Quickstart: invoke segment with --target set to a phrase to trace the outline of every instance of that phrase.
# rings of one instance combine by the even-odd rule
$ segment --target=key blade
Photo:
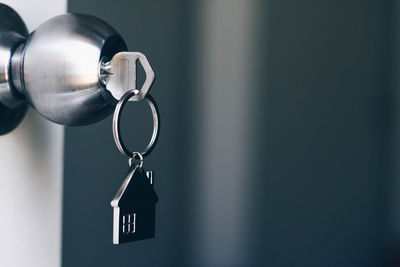
[[[154,80],[155,75],[145,55],[139,52],[121,52],[114,55],[110,61],[106,63],[100,63],[100,80],[106,85],[106,89],[111,93],[114,98],[118,100],[128,91],[133,90],[137,90],[137,83],[136,79],[137,75],[137,68],[136,66],[138,59],[141,64],[146,74],[146,78],[144,83],[136,95],[132,97],[129,101],[138,101],[145,98]]]

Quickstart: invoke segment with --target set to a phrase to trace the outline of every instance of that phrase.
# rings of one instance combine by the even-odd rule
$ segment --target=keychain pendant
[[[125,179],[111,203],[113,210],[113,244],[118,244],[145,239],[154,238],[155,234],[155,206],[158,201],[158,197],[154,189],[154,179],[152,171],[145,171],[142,167],[135,163],[129,170]]]
[[[154,127],[152,136],[148,145],[142,152],[132,152],[125,146],[120,133],[120,114],[125,104],[134,96],[140,92],[136,88],[125,93],[121,98],[115,108],[113,119],[113,136],[118,149],[125,156],[129,158],[129,170],[120,188],[111,203],[113,210],[113,244],[119,244],[139,240],[154,238],[155,234],[155,206],[158,201],[158,197],[154,189],[154,179],[152,171],[145,171],[143,168],[143,160],[153,149],[158,137],[159,123],[159,116],[158,108],[154,100],[150,95],[146,95],[144,99],[149,105],[152,111]],[[139,99],[133,99],[134,102]]]

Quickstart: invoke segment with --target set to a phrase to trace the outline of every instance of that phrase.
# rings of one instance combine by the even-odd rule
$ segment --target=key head
[[[137,76],[137,69],[136,64],[138,60],[141,64],[146,74],[146,78],[144,83],[138,93],[129,100],[132,101],[138,101],[144,99],[150,89],[155,77],[155,75],[145,55],[139,52],[119,52],[112,57],[111,61],[107,62],[103,62],[100,66],[100,76],[101,80],[108,90],[116,100],[120,100],[125,93],[130,90],[137,90],[136,78]]]

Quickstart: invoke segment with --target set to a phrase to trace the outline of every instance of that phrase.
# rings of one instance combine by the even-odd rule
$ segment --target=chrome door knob
[[[27,36],[26,28],[23,22],[15,12],[7,6],[0,4],[0,64],[0,117],[0,134],[11,130],[1,131],[2,126],[7,120],[6,109],[9,113],[19,108],[24,113],[27,102],[44,117],[56,123],[66,125],[84,125],[96,122],[104,118],[112,112],[118,100],[106,87],[102,67],[105,61],[110,60],[118,53],[127,50],[127,46],[118,32],[105,22],[95,17],[81,14],[65,14],[50,19],[42,24],[33,32]],[[151,84],[154,77],[154,72],[152,79],[146,82]],[[22,120],[23,114],[18,117],[17,120]]]

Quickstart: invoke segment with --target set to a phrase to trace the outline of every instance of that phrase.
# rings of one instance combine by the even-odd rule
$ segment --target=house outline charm
[[[158,197],[154,189],[154,177],[152,171],[146,171],[141,167],[135,165],[129,169],[125,179],[122,184],[111,203],[113,210],[113,244],[119,244],[143,239],[154,238],[155,232],[155,205],[158,201]]]

